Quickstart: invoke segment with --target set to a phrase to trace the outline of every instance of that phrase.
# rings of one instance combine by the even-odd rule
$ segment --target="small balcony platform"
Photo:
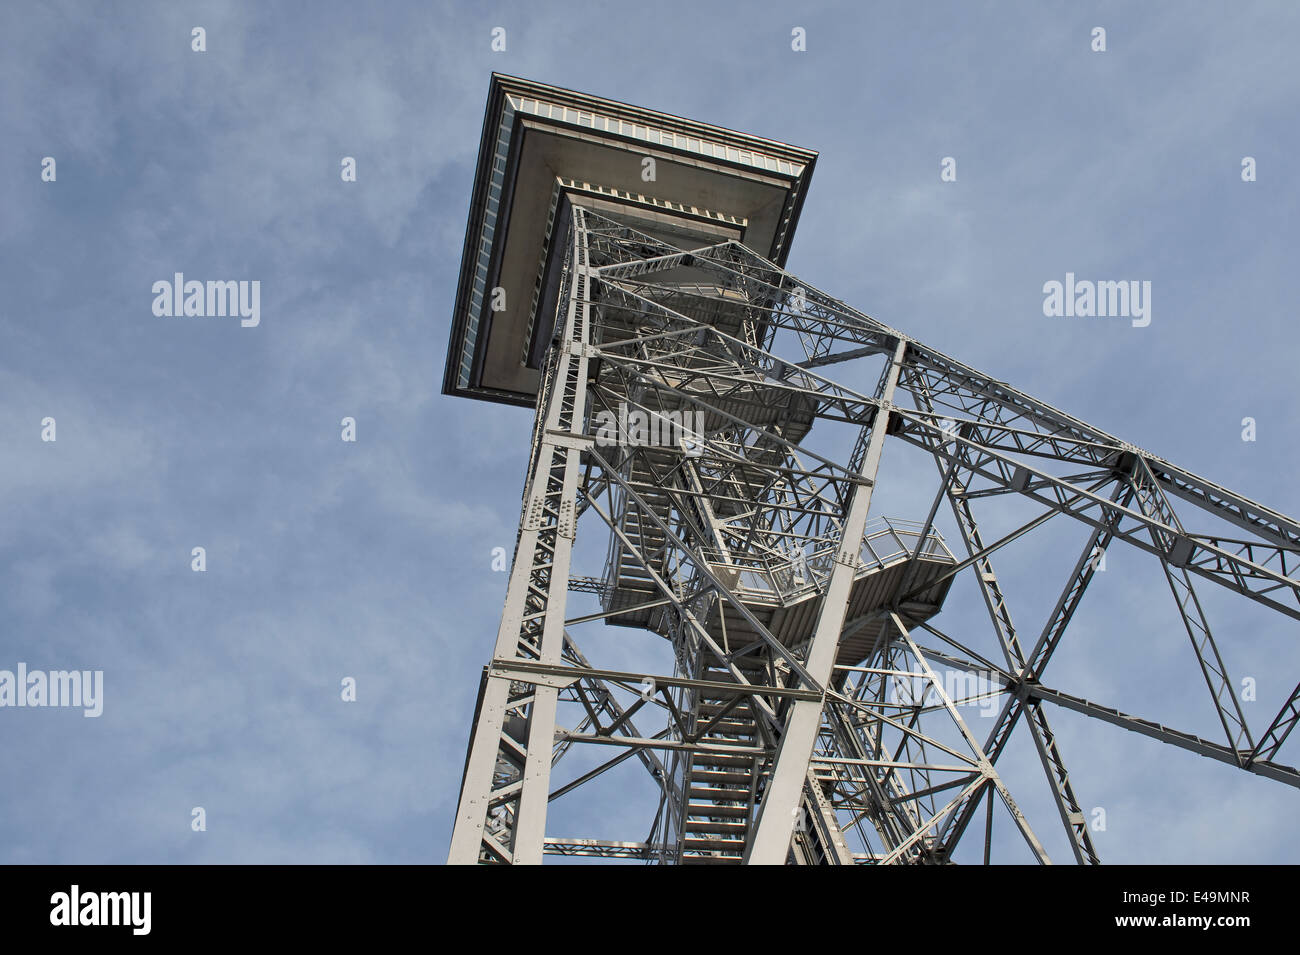
[[[923,620],[939,613],[953,578],[938,579],[957,562],[940,534],[932,528],[917,551],[922,524],[883,516],[869,522],[859,554],[860,564],[850,593],[837,663],[841,665],[858,665],[868,656],[885,622],[876,612],[889,608],[906,582],[907,590],[916,592],[904,605],[909,618]],[[706,553],[710,570],[740,598],[746,609],[786,647],[797,648],[811,639],[834,560],[835,544],[829,543],[799,557],[778,559],[745,556],[726,559],[719,553]],[[730,651],[760,640],[753,627],[729,601],[715,603],[704,623],[708,630]],[[655,599],[648,577],[619,578],[606,593],[606,610],[635,606]],[[655,628],[662,611],[656,608],[607,617],[609,623]]]

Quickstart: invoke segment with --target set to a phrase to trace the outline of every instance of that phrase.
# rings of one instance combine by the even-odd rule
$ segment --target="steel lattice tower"
[[[1223,588],[1279,614],[1300,618],[1300,524],[1143,451],[934,350],[794,278],[782,268],[816,156],[812,152],[541,84],[493,76],[444,386],[445,392],[536,407],[518,535],[498,637],[479,691],[449,861],[540,863],[545,853],[680,863],[944,863],[967,831],[984,829],[985,862],[997,803],[1041,862],[1049,858],[996,768],[1016,727],[1031,736],[1077,862],[1100,861],[1048,715],[1057,706],[1296,787],[1300,774],[1277,757],[1300,716],[1300,685],[1262,729],[1251,731],[1196,588]],[[1159,567],[1171,590],[1170,623],[1185,628],[1223,735],[1205,739],[1052,688],[1045,672],[1109,547],[1118,542]],[[556,837],[546,832],[547,803],[628,760],[640,761],[660,808],[640,841]],[[1001,549],[1049,524],[1077,529],[1072,571],[1037,586],[1058,596],[1044,624],[1021,630],[995,567]],[[934,463],[929,510],[906,522],[871,511],[885,445],[911,447]],[[602,670],[583,655],[575,630],[605,624],[647,631],[672,646],[673,673]],[[972,675],[972,692],[1000,701],[990,727],[971,725],[940,671]],[[974,579],[986,617],[945,623],[941,612],[955,580]],[[606,747],[611,758],[561,785],[551,771],[574,746]],[[1034,515],[993,539],[975,512],[1012,498]],[[577,566],[578,528],[609,541],[603,568]],[[839,363],[851,363],[851,379],[875,386],[852,389],[826,376]],[[600,603],[595,612],[566,617],[571,592]],[[952,517],[955,554],[935,524]],[[980,627],[993,653],[973,648]]]

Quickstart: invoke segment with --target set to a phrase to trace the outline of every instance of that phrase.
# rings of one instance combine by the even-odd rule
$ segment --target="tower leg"
[[[588,282],[584,229],[574,229],[565,331],[549,362],[529,474],[519,537],[494,654],[470,746],[449,853],[449,864],[488,862],[541,864],[559,687],[543,681],[525,683],[495,669],[519,661],[559,664],[563,655],[565,609],[576,524],[575,503],[581,469],[580,452],[587,384],[588,307],[585,292]]]

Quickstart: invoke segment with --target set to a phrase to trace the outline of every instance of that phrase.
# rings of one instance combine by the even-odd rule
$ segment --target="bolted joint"
[[[559,516],[557,524],[557,532],[559,536],[564,537],[572,541],[576,536],[576,529],[575,506],[573,501],[565,501],[560,505]]]

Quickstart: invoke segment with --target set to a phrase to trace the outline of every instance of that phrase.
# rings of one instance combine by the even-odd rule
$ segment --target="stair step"
[[[727,804],[706,804],[688,803],[686,810],[687,815],[709,816],[713,817],[732,816],[747,816],[749,811],[746,798],[745,805]]]
[[[709,666],[702,671],[701,679],[713,682],[724,683],[736,683],[735,679],[729,670],[721,667]],[[746,679],[752,683],[757,682],[766,675],[766,666],[748,666],[743,663],[738,663],[737,668]]]
[[[724,789],[715,787],[691,785],[688,790],[688,798],[694,800],[714,800],[720,802],[737,802],[748,803],[750,796],[748,789]]]
[[[700,716],[710,718],[717,715],[727,708],[727,704],[720,702],[702,702],[697,706],[697,711]],[[727,712],[728,718],[753,720],[753,714],[748,703],[742,703],[730,708]]]
[[[713,838],[705,838],[695,839],[688,837],[683,839],[683,849],[688,850],[727,850],[742,854],[745,848],[745,840],[740,840]]]
[[[690,777],[691,784],[702,783],[713,784],[732,783],[747,786],[752,778],[751,773],[707,769],[693,768]]]
[[[748,829],[748,821],[718,822],[705,822],[687,821],[682,825],[688,836],[695,833],[705,833],[732,834],[740,837],[744,836]]]
[[[743,743],[752,743],[756,734],[756,730],[753,724],[733,724],[719,723],[711,728],[706,735],[700,737],[701,741],[738,744]]]
[[[692,765],[697,768],[720,767],[733,767],[751,769],[753,764],[753,757],[742,755],[725,755],[709,753],[696,753],[692,761]]]

